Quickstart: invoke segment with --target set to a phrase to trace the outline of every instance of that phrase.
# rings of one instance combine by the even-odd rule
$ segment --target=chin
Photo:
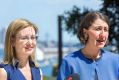
[[[97,47],[100,48],[104,48],[105,44],[106,43],[101,43],[103,44],[97,44]]]
[[[25,53],[31,55],[33,52],[34,51],[28,51]]]
[[[100,46],[97,47],[100,49],[104,48],[104,45]]]

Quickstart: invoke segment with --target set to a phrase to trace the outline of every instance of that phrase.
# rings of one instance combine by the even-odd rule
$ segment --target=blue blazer
[[[6,70],[7,74],[7,80],[26,80],[24,76],[19,69],[15,66],[7,64],[0,64],[0,68],[4,68]],[[32,66],[31,68],[32,80],[41,80],[40,72],[39,68],[34,66],[35,67]]]

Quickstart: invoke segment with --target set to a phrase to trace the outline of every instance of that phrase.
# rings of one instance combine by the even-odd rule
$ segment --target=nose
[[[27,43],[26,44],[27,47],[29,47],[33,44],[31,39],[28,39]]]
[[[27,44],[32,44],[32,40],[31,37],[28,37],[27,40]]]
[[[102,30],[99,35],[101,38],[105,37],[105,33],[104,30]]]
[[[102,30],[101,29],[100,34],[103,34],[104,32],[104,30]]]
[[[32,39],[30,37],[28,40],[28,43],[32,43]]]

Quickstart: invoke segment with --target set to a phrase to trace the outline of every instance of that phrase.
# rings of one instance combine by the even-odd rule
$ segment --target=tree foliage
[[[110,29],[109,42],[112,44],[116,45],[116,46],[119,52],[119,5],[118,0],[100,0],[103,1],[102,5],[103,7],[98,11],[102,12],[108,16],[110,21]],[[64,18],[66,24],[65,29],[69,32],[73,33],[75,35],[77,32],[77,30],[80,24],[80,22],[82,18],[83,16],[84,18],[84,15],[90,11],[93,11],[93,9],[89,10],[88,8],[84,8],[82,12],[81,13],[81,9],[75,6],[74,6],[72,10],[71,11],[67,11],[64,15],[65,20]]]
[[[104,0],[102,9],[99,10],[102,11],[104,13],[109,17],[110,21],[110,32],[109,39],[110,43],[116,45],[118,49],[119,52],[119,4],[118,0]],[[115,40],[115,44],[114,42]]]
[[[65,17],[64,21],[65,20],[66,25],[65,29],[69,32],[71,32],[75,35],[77,32],[77,28],[78,28],[80,24],[79,24],[81,20],[85,15],[85,14],[89,12],[89,10],[85,8],[83,12],[81,12],[80,8],[79,8],[75,6],[72,7],[74,8],[70,11],[65,12],[64,19]]]

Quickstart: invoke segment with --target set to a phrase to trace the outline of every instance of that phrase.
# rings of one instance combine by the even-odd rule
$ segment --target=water
[[[4,52],[2,48],[0,48],[0,63],[3,59],[3,52]]]
[[[39,62],[43,73],[45,76],[52,76],[53,74],[53,68],[57,63],[57,58],[53,57],[52,58],[44,60]]]

